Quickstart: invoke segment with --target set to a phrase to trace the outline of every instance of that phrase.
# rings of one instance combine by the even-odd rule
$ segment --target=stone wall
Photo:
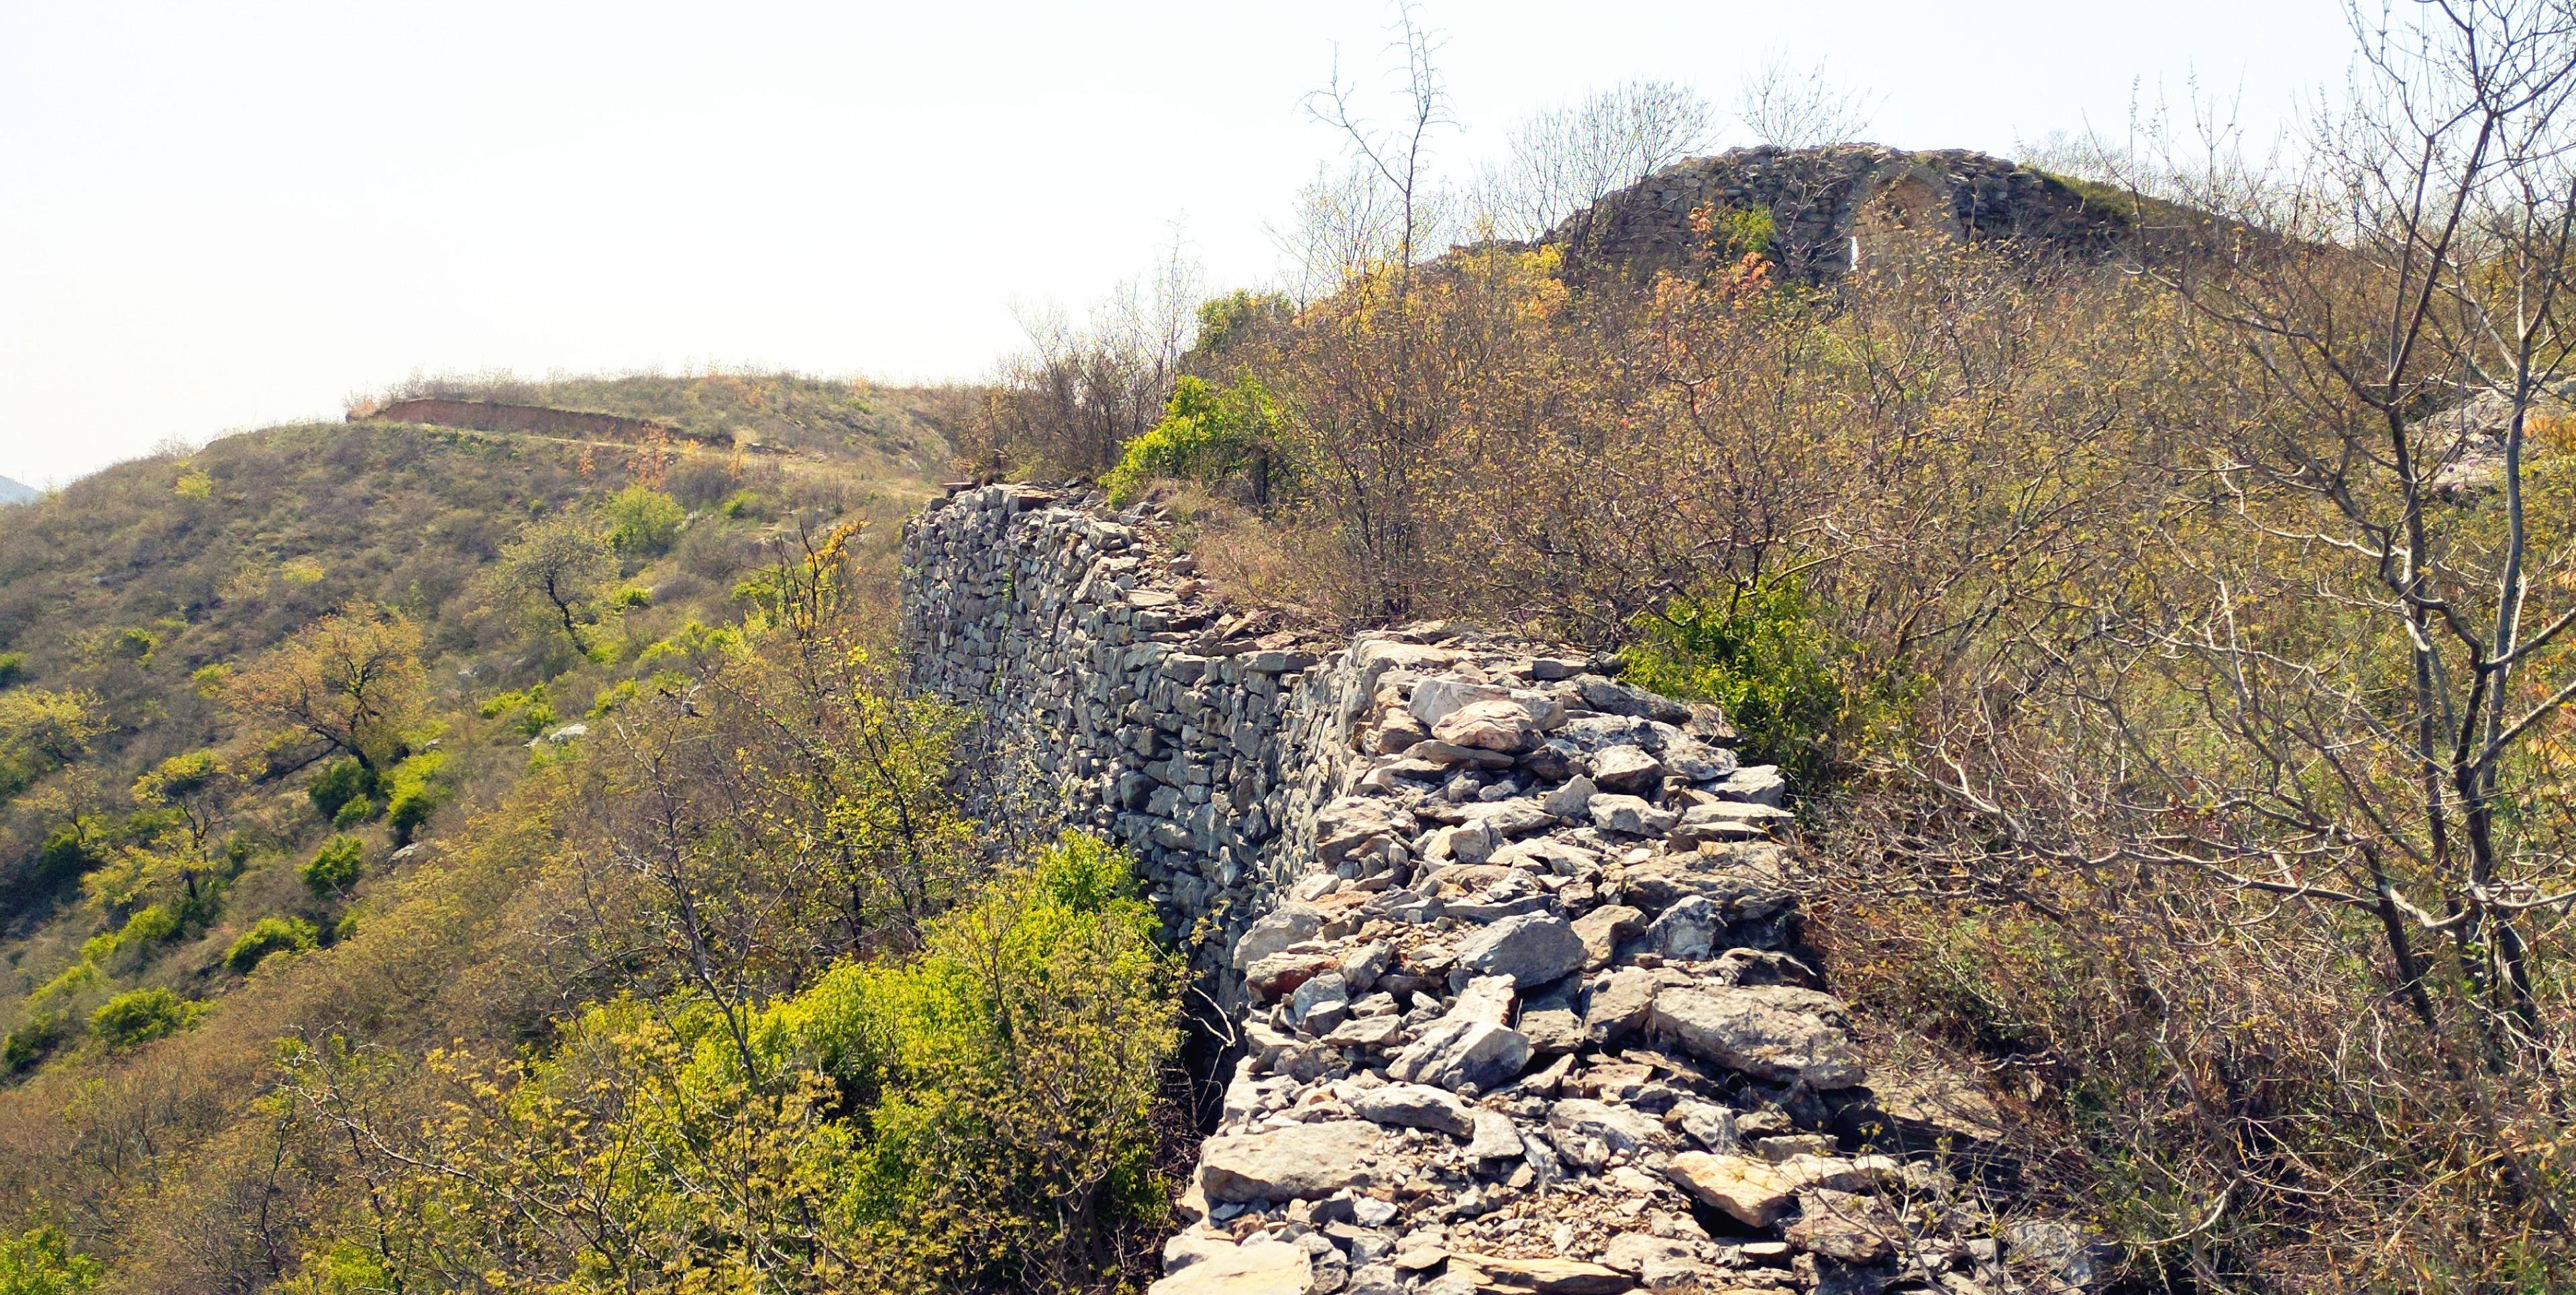
[[[495,432],[512,432],[637,444],[690,443],[767,452],[769,447],[737,443],[734,437],[692,431],[656,421],[596,412],[487,401],[434,398],[418,398],[397,401],[381,407],[350,411],[347,419],[417,423]]]
[[[2091,259],[2126,247],[2131,231],[2124,215],[2090,202],[2054,178],[2006,160],[1963,150],[1907,152],[1876,145],[1854,144],[1805,149],[1749,148],[1677,163],[1571,217],[1550,237],[1590,263],[1641,276],[1686,265],[1700,240],[1690,229],[1690,214],[1701,205],[1769,211],[1775,226],[1774,259],[1789,277],[1813,283],[1847,273],[1877,234],[1905,226],[1976,241],[2019,240]]]
[[[954,493],[906,526],[904,633],[913,682],[981,710],[989,751],[1032,804],[1133,848],[1167,922],[1219,1010],[1229,1078],[1156,1293],[1607,1295],[1652,1290],[1993,1291],[2089,1286],[2109,1257],[2074,1228],[2001,1210],[2000,1116],[1971,1083],[1872,1063],[1800,941],[1796,882],[1770,832],[1790,816],[1778,772],[1738,761],[1724,716],[1624,686],[1588,656],[1430,624],[1330,640],[1224,606],[1140,518],[1104,516],[1088,499],[999,485]]]

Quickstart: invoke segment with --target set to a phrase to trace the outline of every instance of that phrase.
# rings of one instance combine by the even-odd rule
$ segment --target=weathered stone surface
[[[1586,705],[1591,709],[1609,714],[1652,719],[1677,724],[1690,719],[1689,706],[1628,685],[1598,676],[1577,676],[1573,682]]]
[[[1517,1077],[1533,1055],[1529,1039],[1517,1031],[1485,1021],[1445,1019],[1429,1028],[1419,1040],[1405,1048],[1388,1067],[1389,1076],[1406,1081],[1428,1083],[1454,1090],[1488,1091]]]
[[[1295,944],[1311,939],[1322,926],[1322,914],[1310,906],[1299,904],[1287,904],[1278,907],[1255,922],[1235,944],[1232,955],[1232,966],[1239,971],[1262,959],[1276,954]]]
[[[1323,952],[1275,953],[1250,964],[1245,970],[1245,981],[1256,993],[1272,998],[1295,991],[1313,977],[1331,971],[1339,965],[1339,957]]]
[[[1665,768],[1656,758],[1637,746],[1623,744],[1608,747],[1592,757],[1590,778],[1601,790],[1613,793],[1650,794],[1660,788]]]
[[[1796,897],[1779,878],[1777,846],[1753,844],[1658,856],[1625,868],[1622,899],[1650,913],[1659,912],[1686,897],[1701,896],[1710,900],[1729,921],[1766,918],[1795,907]],[[1708,807],[1702,806],[1686,812],[1685,817]]]
[[[1614,1238],[1601,1254],[1601,1264],[1627,1273],[1642,1276],[1649,1267],[1692,1263],[1697,1259],[1693,1247],[1681,1241],[1637,1232],[1625,1232]]]
[[[1355,993],[1367,993],[1393,964],[1393,948],[1384,941],[1372,941],[1357,948],[1344,955],[1339,965],[1341,975]]]
[[[1610,1105],[1593,1099],[1565,1098],[1557,1101],[1549,1112],[1549,1125],[1598,1138],[1614,1153],[1628,1153],[1669,1144],[1672,1140],[1660,1123],[1648,1115],[1631,1107]]]
[[[1642,929],[1644,914],[1634,907],[1612,904],[1594,909],[1573,921],[1574,932],[1583,943],[1587,969],[1597,969],[1609,963],[1621,941],[1632,938]]]
[[[1878,1157],[1864,1157],[1857,1161],[1800,1156],[1779,1165],[1751,1157],[1686,1151],[1671,1158],[1664,1172],[1673,1182],[1702,1201],[1753,1227],[1769,1227],[1792,1208],[1800,1192],[1819,1187],[1850,1192],[1870,1188],[1895,1177],[1895,1162]]]
[[[1469,702],[1432,725],[1432,738],[1461,747],[1511,753],[1526,751],[1539,744],[1542,732],[1523,706],[1507,698]]]
[[[1699,961],[1712,957],[1726,923],[1716,906],[1704,896],[1691,895],[1671,905],[1648,926],[1640,941],[1644,947],[1669,959]]]
[[[1412,827],[1411,817],[1396,804],[1381,797],[1342,796],[1318,813],[1316,853],[1319,860],[1328,866],[1335,865],[1357,853],[1410,838]]]
[[[1516,1127],[1508,1117],[1498,1112],[1482,1109],[1473,1111],[1472,1136],[1466,1152],[1470,1157],[1481,1159],[1517,1158],[1522,1154],[1522,1143]]]
[[[1228,1202],[1320,1198],[1369,1181],[1364,1161],[1378,1150],[1383,1135],[1376,1124],[1363,1120],[1341,1120],[1290,1125],[1262,1132],[1211,1137],[1201,1147],[1201,1182],[1210,1201]]]
[[[1782,805],[1786,796],[1786,782],[1775,765],[1743,766],[1709,789],[1715,794],[1730,801],[1746,802],[1776,808]]]
[[[1659,986],[1652,974],[1635,968],[1624,968],[1613,972],[1590,996],[1585,1009],[1585,1027],[1595,1046],[1608,1046],[1645,1027],[1651,1016]]]
[[[1673,812],[1656,808],[1637,796],[1605,794],[1592,797],[1587,808],[1593,825],[1602,830],[1632,836],[1659,836],[1671,830],[1680,818]]]
[[[1588,819],[1590,802],[1598,792],[1597,785],[1586,775],[1577,775],[1546,795],[1542,800],[1542,806],[1548,813],[1563,819],[1577,821]]]
[[[1573,1052],[1583,1047],[1589,1038],[1582,1015],[1576,1008],[1576,988],[1569,983],[1555,988],[1548,994],[1525,1003],[1514,1026],[1529,1039],[1534,1052],[1544,1054]]]
[[[2100,1289],[2111,1265],[2122,1256],[2119,1246],[2092,1238],[2079,1227],[2058,1219],[2017,1219],[2005,1225],[2003,1237],[2007,1254],[2038,1264],[2059,1281],[2065,1291],[2082,1292]]]
[[[1481,1276],[1480,1289],[1532,1292],[1536,1295],[1618,1295],[1635,1285],[1629,1275],[1605,1266],[1552,1257],[1507,1257],[1453,1252],[1451,1264],[1473,1269]]]
[[[1314,976],[1298,986],[1290,1000],[1292,1022],[1318,1033],[1329,1033],[1349,1015],[1350,996],[1348,983],[1338,971],[1327,971]]]
[[[1152,1284],[1148,1295],[1308,1295],[1314,1274],[1310,1255],[1297,1246],[1267,1239],[1240,1246],[1227,1246],[1210,1252],[1192,1263]]]
[[[1799,1007],[1800,1001],[1765,992],[1779,987],[1745,988],[1703,987],[1661,989],[1655,996],[1650,1017],[1651,1027],[1674,1038],[1690,1053],[1772,1082],[1800,1081],[1822,1091],[1858,1085],[1866,1075],[1857,1052],[1843,1031]]]
[[[1508,976],[1518,987],[1527,988],[1555,980],[1583,966],[1586,946],[1571,924],[1555,916],[1535,913],[1502,919],[1477,931],[1459,946],[1458,964],[1479,975]]]
[[[1906,1236],[1893,1211],[1875,1197],[1821,1187],[1800,1196],[1798,1220],[1788,1226],[1783,1235],[1791,1245],[1847,1264],[1870,1265],[1887,1258]]]
[[[1443,1089],[1409,1083],[1395,1083],[1357,1093],[1349,1102],[1353,1112],[1376,1124],[1432,1129],[1465,1137],[1475,1131],[1475,1109]]]
[[[1506,700],[1511,696],[1508,689],[1487,684],[1449,678],[1433,677],[1414,686],[1408,710],[1417,721],[1436,730],[1440,721],[1471,703],[1485,701]]]

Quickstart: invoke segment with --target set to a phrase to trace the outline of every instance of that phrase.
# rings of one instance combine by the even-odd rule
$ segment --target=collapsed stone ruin
[[[1188,949],[1232,1068],[1155,1295],[1614,1295],[1628,1291],[1996,1292],[2085,1290],[2107,1274],[2109,1255],[2068,1224],[2016,1215],[1996,1109],[1965,1081],[1873,1065],[1800,941],[1799,895],[1775,826],[1791,818],[1778,770],[1739,761],[1725,716],[1619,683],[1611,660],[1431,624],[1331,641],[1225,605],[1139,515],[1109,516],[1088,495],[996,485],[956,491],[907,524],[903,634],[914,684],[972,707],[1022,793],[1135,852],[1172,938]]]

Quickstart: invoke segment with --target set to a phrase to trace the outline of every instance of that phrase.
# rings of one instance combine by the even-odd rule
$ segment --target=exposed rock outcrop
[[[1797,884],[1769,825],[1787,815],[1777,771],[1741,765],[1723,715],[1621,685],[1586,655],[1426,625],[1327,643],[1222,607],[1136,518],[1111,519],[1050,491],[995,486],[958,492],[907,526],[905,636],[915,683],[977,707],[1024,794],[1136,851],[1163,914],[1236,1040],[1228,1082],[1157,1291],[1459,1295],[1475,1290],[1599,1295],[1645,1290],[2026,1290],[1972,1174],[1998,1123],[1970,1086],[1945,1078],[1873,1072],[1799,941]]]

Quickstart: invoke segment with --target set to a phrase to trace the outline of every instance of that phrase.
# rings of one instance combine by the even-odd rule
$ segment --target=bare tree
[[[1878,104],[1877,98],[1832,79],[1825,59],[1804,65],[1791,62],[1784,51],[1775,49],[1747,77],[1738,97],[1738,118],[1759,142],[1786,148],[1803,148],[1854,142],[1870,128]]]
[[[2576,814],[2569,811],[2576,646],[2576,563],[2542,498],[2564,508],[2566,478],[2534,469],[2534,433],[2566,417],[2576,358],[2575,12],[2562,0],[2437,0],[2351,13],[2363,50],[2344,102],[2318,116],[2300,170],[2240,166],[2222,139],[2156,163],[2158,185],[2196,172],[2190,203],[2219,216],[2224,234],[2161,269],[2177,307],[2167,345],[2188,389],[2153,421],[2182,439],[2161,462],[2162,510],[2114,582],[2029,598],[2032,631],[1944,690],[1907,773],[1944,794],[1969,825],[1921,855],[1932,868],[1973,871],[1989,896],[2028,896],[2031,877],[2090,877],[2119,937],[2132,994],[2170,1023],[2182,958],[2260,946],[2327,968],[2367,967],[2382,988],[2334,1027],[2370,1039],[2361,1058],[2321,1044],[2316,1068],[2374,1101],[2438,1113],[2377,1154],[2418,1158],[2399,1180],[2475,1180],[2476,1206],[2563,1241],[2568,1224],[2562,1175],[2542,1150],[2568,1138],[2566,1058],[2576,1051],[2576,1012],[2565,969],[2576,906]],[[2176,1239],[2205,1234],[2232,1208],[2317,1195],[2315,1166],[2244,1152],[2261,1110],[2216,1087],[2190,1099],[2211,1148]],[[2190,953],[2151,970],[2136,949],[2153,939]]]
[[[1717,137],[1716,110],[1695,89],[1671,82],[1635,79],[1587,96],[1577,104],[1535,112],[1509,134],[1505,160],[1489,168],[1479,186],[1480,217],[1501,237],[1525,240],[1541,238],[1570,217],[1579,219],[1604,198],[1680,160],[1713,148]]]
[[[1429,144],[1438,130],[1456,125],[1434,58],[1441,37],[1424,24],[1420,7],[1408,0],[1398,6],[1391,50],[1399,58],[1396,124],[1382,127],[1368,117],[1358,103],[1359,86],[1343,80],[1337,59],[1327,86],[1308,95],[1304,106],[1313,117],[1343,136],[1358,191],[1348,182],[1325,191],[1344,204],[1342,211],[1364,219],[1342,221],[1342,243],[1363,249],[1394,268],[1399,295],[1409,287],[1414,262],[1437,228]],[[1381,231],[1382,246],[1372,248],[1349,233],[1358,230]]]
[[[1019,320],[1030,342],[1027,350],[1004,361],[990,394],[960,443],[978,470],[994,474],[1093,475],[1115,464],[1126,443],[1155,424],[1194,333],[1197,310],[1205,295],[1198,267],[1177,229],[1164,256],[1145,276],[1121,282],[1077,324],[1057,305],[1022,311]]]

